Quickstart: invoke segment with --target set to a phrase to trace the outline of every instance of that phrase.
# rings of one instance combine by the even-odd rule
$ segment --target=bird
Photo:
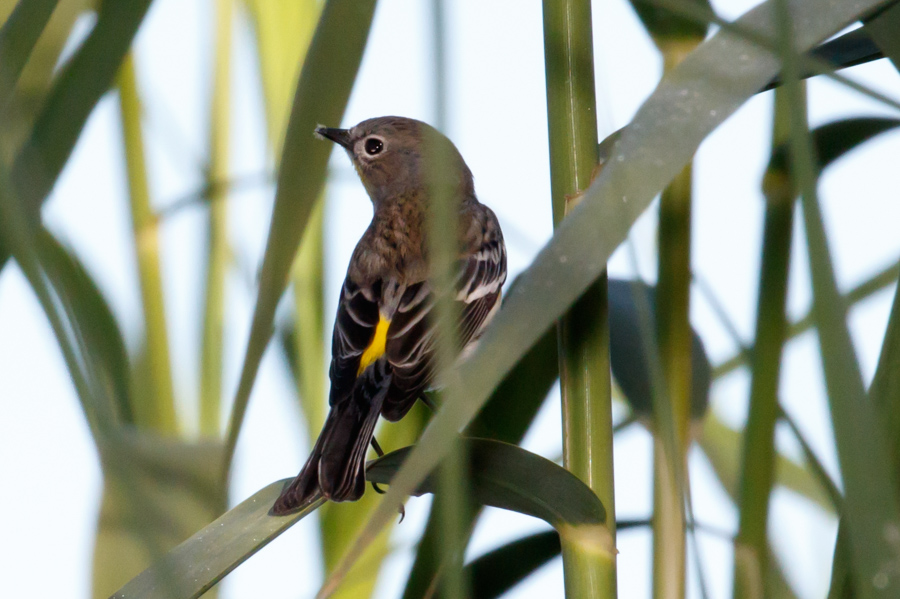
[[[502,290],[507,274],[507,253],[499,221],[492,210],[477,200],[472,173],[454,144],[436,129],[420,120],[394,116],[367,119],[348,129],[317,126],[315,136],[335,143],[346,151],[372,203],[373,217],[353,252],[339,298],[332,339],[332,355],[330,369],[329,413],[310,455],[297,477],[284,489],[271,510],[276,516],[297,512],[322,497],[333,502],[357,501],[365,492],[365,458],[370,445],[381,454],[373,433],[379,415],[392,423],[401,419],[432,385],[435,374],[434,356],[437,333],[432,312],[438,291],[434,289],[429,264],[429,217],[436,180],[458,205],[456,262],[450,296],[458,309],[457,338],[460,355],[471,350],[490,320],[500,307]]]

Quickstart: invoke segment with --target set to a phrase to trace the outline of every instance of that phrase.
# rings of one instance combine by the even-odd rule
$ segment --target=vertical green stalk
[[[684,598],[686,562],[686,531],[683,493],[686,482],[686,452],[688,445],[692,375],[691,353],[692,343],[689,315],[690,275],[690,237],[692,169],[689,164],[663,192],[660,205],[659,228],[659,265],[656,309],[660,357],[665,381],[665,397],[671,404],[671,422],[667,421],[667,412],[654,410],[655,423],[654,448],[654,486],[653,597]],[[668,426],[674,431],[675,455],[669,455],[662,432]]]
[[[160,432],[174,434],[179,430],[175,411],[159,251],[160,247],[158,226],[151,205],[141,128],[141,109],[132,54],[127,54],[118,77],[119,95],[132,218],[144,317],[150,391],[148,401],[135,406],[136,421],[147,428]]]
[[[656,305],[659,352],[663,384],[654,394],[653,591],[653,598],[682,599],[685,595],[686,567],[686,523],[685,494],[687,490],[687,452],[690,442],[690,421],[692,390],[692,332],[689,320],[690,303],[691,257],[692,167],[690,162],[673,180],[661,195],[659,215],[659,254]],[[674,68],[702,41],[705,27],[685,23],[667,12],[662,11],[653,19],[641,15],[663,57],[665,73]]]
[[[209,202],[207,274],[201,358],[200,403],[200,434],[216,437],[220,434],[220,428],[223,364],[223,347],[225,308],[225,281],[229,259],[229,248],[227,236],[227,188],[221,183],[228,178],[228,137],[230,121],[230,59],[234,0],[216,0],[216,29],[215,58],[210,129],[210,156],[207,185],[210,190]]]
[[[456,337],[460,315],[453,300],[454,278],[458,243],[457,239],[461,197],[457,195],[458,183],[453,177],[448,177],[441,166],[450,162],[447,147],[439,141],[427,145],[428,156],[427,173],[429,185],[427,224],[428,228],[430,277],[435,299],[434,315],[437,334],[434,355],[434,370],[437,374],[436,379],[440,380],[456,359],[458,341]],[[440,596],[444,599],[462,599],[469,596],[467,583],[462,566],[469,529],[468,501],[466,464],[468,460],[458,436],[441,464],[438,473],[439,493],[442,497],[439,507],[439,520],[442,536],[439,550],[445,574],[440,579]],[[451,396],[452,391],[442,391],[440,403],[455,402],[462,398]]]
[[[615,543],[615,521],[608,329],[607,281],[605,273],[573,306],[559,324],[560,372],[562,396],[564,465],[593,489],[606,508],[608,525]],[[566,214],[567,202],[577,202],[578,195],[588,187],[598,160],[598,148],[590,2],[586,0],[543,0],[543,18],[554,226],[558,225]],[[616,555],[588,550],[566,535],[561,537],[566,593],[570,597],[616,597]]]
[[[776,459],[774,440],[775,425],[778,418],[778,390],[782,350],[785,341],[787,324],[785,312],[795,196],[787,164],[772,161],[765,176],[763,189],[767,201],[764,229],[755,341],[755,350],[752,356],[752,372],[749,413],[743,441],[742,468],[738,505],[740,512],[734,559],[734,596],[739,599],[749,599],[760,596],[758,590],[769,587],[766,579],[768,554],[767,529],[770,492],[773,484]],[[775,90],[775,115],[772,145],[774,158],[778,149],[787,140],[790,125],[788,109],[783,92]]]
[[[437,509],[442,537],[439,549],[444,574],[439,580],[439,595],[444,599],[463,599],[469,596],[469,584],[463,568],[464,556],[472,521],[468,496],[467,459],[463,444],[457,441],[442,463],[439,472],[440,501],[435,503],[433,509]],[[451,188],[437,170],[431,173],[432,196],[429,233],[434,288],[440,291],[436,306],[439,336],[436,351],[436,372],[441,373],[454,362],[457,344],[455,336],[459,316],[447,291],[453,288],[453,271],[457,246],[456,227],[445,226],[458,220],[459,207]],[[446,134],[446,81],[444,4],[442,0],[433,0],[432,5],[432,31],[434,43],[434,77],[435,127]],[[447,161],[440,154],[441,146],[435,146],[431,163],[438,167]]]

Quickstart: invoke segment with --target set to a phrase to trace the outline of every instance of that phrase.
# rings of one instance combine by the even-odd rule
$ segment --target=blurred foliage
[[[701,448],[742,519],[735,551],[735,597],[794,597],[785,575],[792,562],[774,556],[767,516],[772,487],[788,490],[840,520],[830,597],[895,597],[900,583],[896,561],[898,432],[900,419],[900,294],[896,290],[874,381],[866,390],[846,326],[849,307],[897,280],[897,263],[842,296],[835,283],[832,242],[824,228],[815,187],[820,172],[871,138],[897,128],[900,118],[862,116],[808,129],[804,90],[797,79],[886,56],[897,65],[900,3],[889,0],[764,2],[733,23],[722,22],[705,0],[633,0],[635,11],[663,55],[666,75],[629,125],[597,146],[589,2],[548,3],[546,47],[555,234],[527,271],[507,288],[504,306],[472,358],[448,370],[442,407],[434,419],[419,405],[400,424],[384,424],[376,434],[390,454],[372,464],[369,479],[390,485],[385,497],[369,491],[356,505],[312,504],[293,516],[277,519],[267,513],[284,482],[275,482],[226,513],[228,475],[250,395],[284,290],[293,292],[292,319],[276,323],[310,440],[321,426],[326,403],[325,186],[330,149],[309,134],[315,124],[339,125],[360,65],[375,10],[375,0],[218,0],[215,4],[210,86],[209,154],[202,175],[209,226],[199,392],[186,394],[173,384],[161,260],[165,242],[146,164],[140,63],[129,54],[151,0],[1,0],[0,10],[0,264],[13,256],[51,325],[99,453],[104,478],[93,564],[93,596],[150,597],[197,597],[299,519],[317,510],[325,583],[322,594],[371,597],[383,562],[392,550],[390,525],[407,494],[438,491],[405,588],[404,599],[434,596],[447,574],[470,577],[473,596],[494,598],[567,548],[567,596],[615,596],[615,583],[576,582],[602,570],[595,559],[612,560],[615,525],[610,451],[612,428],[606,360],[625,399],[625,421],[638,420],[658,437],[657,462],[671,469],[656,485],[666,498],[647,522],[660,537],[676,532],[676,550],[657,553],[655,597],[683,597],[688,521],[700,527],[703,514],[692,514],[687,475],[678,469],[689,442]],[[755,337],[747,346],[734,334],[739,355],[712,368],[699,335],[689,325],[691,159],[699,144],[747,99],[768,85],[781,85],[776,133],[761,193],[768,203]],[[111,90],[118,94],[133,228],[143,336],[129,345],[101,287],[73,249],[40,223],[40,209],[61,174],[95,106]],[[253,25],[269,143],[279,180],[249,342],[227,431],[220,420],[233,390],[224,388],[226,278],[234,264],[228,231],[231,62],[235,27],[247,20]],[[817,329],[841,470],[840,485],[830,479],[794,419],[779,406],[780,348],[799,332]],[[448,538],[439,515],[466,502],[453,537],[468,540],[485,504],[543,517],[558,529],[510,542],[460,568],[444,552]],[[617,280],[604,284],[604,266],[638,217],[661,191],[659,284]],[[575,474],[518,447],[562,371],[568,418],[564,434],[565,462]],[[795,199],[800,197],[815,298],[811,314],[790,326],[784,313]],[[745,430],[727,427],[709,405],[714,381],[743,366],[750,372],[752,397]],[[458,502],[441,495],[432,471],[455,443],[464,430],[466,497]],[[778,421],[786,423],[802,448],[803,461],[780,454],[772,433]],[[900,103],[854,83],[857,92],[899,109]],[[77,44],[71,39],[79,18],[93,22]],[[665,532],[661,512],[671,507],[673,528]],[[860,19],[864,27],[825,40]],[[720,29],[706,40],[711,23]]]

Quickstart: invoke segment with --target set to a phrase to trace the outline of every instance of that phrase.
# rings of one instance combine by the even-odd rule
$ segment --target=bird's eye
[[[383,150],[384,144],[380,139],[372,137],[366,140],[365,145],[365,149],[368,154],[373,156],[379,153]]]

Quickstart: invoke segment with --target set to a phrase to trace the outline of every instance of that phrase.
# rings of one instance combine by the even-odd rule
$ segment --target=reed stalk
[[[216,183],[228,179],[230,111],[230,64],[234,0],[216,0],[216,35],[210,130],[210,156],[207,177],[210,190],[208,224],[207,271],[201,357],[200,406],[200,433],[206,436],[215,437],[220,436],[225,307],[225,282],[230,256],[227,232],[228,218],[227,189]]]
[[[145,396],[149,399],[134,406],[137,425],[159,432],[174,435],[179,429],[175,409],[160,258],[160,241],[158,224],[151,203],[144,153],[144,145],[141,127],[141,103],[137,87],[133,55],[127,54],[118,77],[118,83],[128,185],[144,322],[146,360],[148,365],[150,390]]]
[[[563,422],[563,457],[565,467],[582,479],[598,496],[606,509],[608,527],[615,543],[615,519],[613,475],[607,278],[605,272],[583,295],[558,324],[559,351]],[[554,226],[558,226],[571,206],[577,203],[579,196],[589,185],[598,162],[598,145],[590,2],[586,0],[545,0],[543,4],[546,84],[547,88],[552,199]],[[616,596],[616,554],[586,547],[567,535],[561,535],[566,597],[596,597],[611,598]]]

